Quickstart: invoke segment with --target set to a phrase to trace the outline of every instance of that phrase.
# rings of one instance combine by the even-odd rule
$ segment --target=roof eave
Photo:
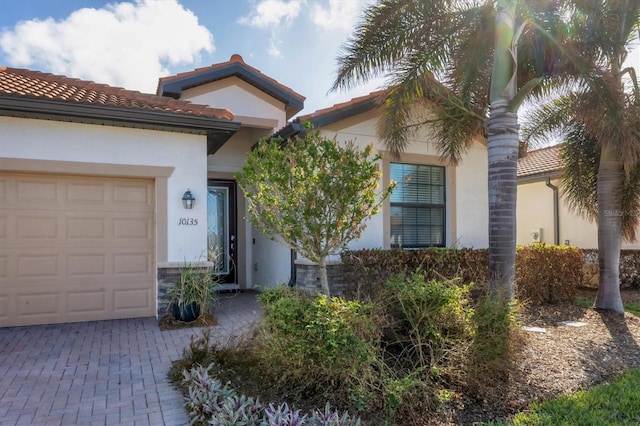
[[[212,70],[206,70],[196,74],[188,76],[175,78],[168,81],[159,83],[158,94],[162,96],[167,96],[179,99],[183,91],[187,89],[230,77],[235,76],[247,82],[285,104],[289,116],[293,116],[304,108],[304,98],[295,96],[279,87],[274,83],[247,68],[240,63],[234,62]]]
[[[517,176],[517,184],[524,184],[538,182],[542,182],[549,178],[553,179],[557,179],[561,177],[561,169],[547,171],[533,174],[529,174],[524,176]]]
[[[301,117],[295,120],[297,122],[309,121],[316,129],[351,117],[360,114],[370,111],[380,106],[377,101],[378,97],[371,97],[356,103],[351,104],[344,107],[332,110],[325,113],[321,113],[314,116]]]
[[[160,130],[207,135],[208,145],[208,151],[216,152],[239,128],[241,123],[223,119],[162,111],[143,110],[128,108],[54,101],[50,100],[0,95],[0,115],[26,118],[45,119],[88,124],[111,125],[118,127],[136,127],[154,130]]]

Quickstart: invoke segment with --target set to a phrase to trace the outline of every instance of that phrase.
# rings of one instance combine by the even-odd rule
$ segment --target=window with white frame
[[[430,247],[445,247],[445,167],[436,166],[396,163],[390,163],[390,177],[398,183],[390,197],[390,239],[391,247],[411,248]]]

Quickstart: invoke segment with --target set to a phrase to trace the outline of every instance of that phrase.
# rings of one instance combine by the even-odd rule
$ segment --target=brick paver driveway
[[[167,380],[167,373],[172,361],[179,358],[192,335],[201,336],[200,328],[160,331],[155,317],[142,319],[103,321],[39,326],[0,328],[0,425],[119,425],[182,425],[188,423],[182,397]],[[260,315],[260,309],[255,299],[255,293],[223,294],[215,311],[219,324],[212,328],[212,337],[222,339],[245,333]]]

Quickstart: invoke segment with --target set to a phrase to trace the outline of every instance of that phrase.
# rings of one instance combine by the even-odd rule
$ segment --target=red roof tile
[[[0,67],[0,96],[5,95],[28,98],[41,99],[62,102],[102,106],[108,106],[126,109],[155,111],[227,120],[231,120],[235,117],[229,110],[214,108],[185,101],[176,100],[172,98],[158,96],[78,79],[36,71],[4,67]]]
[[[555,145],[528,152],[528,153],[523,157],[518,160],[517,174],[518,178],[529,177],[540,175],[553,174],[561,170],[562,166],[560,155],[560,149],[561,145]]]
[[[383,90],[376,91],[363,96],[357,97],[345,102],[339,103],[332,106],[315,111],[315,112],[297,117],[296,121],[302,122],[312,120],[331,113],[365,102],[371,101],[375,102],[379,100],[383,101],[389,89],[385,89]]]

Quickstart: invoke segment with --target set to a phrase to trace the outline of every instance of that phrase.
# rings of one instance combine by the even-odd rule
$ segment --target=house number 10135
[[[198,225],[198,219],[196,218],[180,218],[179,221],[179,225],[189,226],[193,226]]]

